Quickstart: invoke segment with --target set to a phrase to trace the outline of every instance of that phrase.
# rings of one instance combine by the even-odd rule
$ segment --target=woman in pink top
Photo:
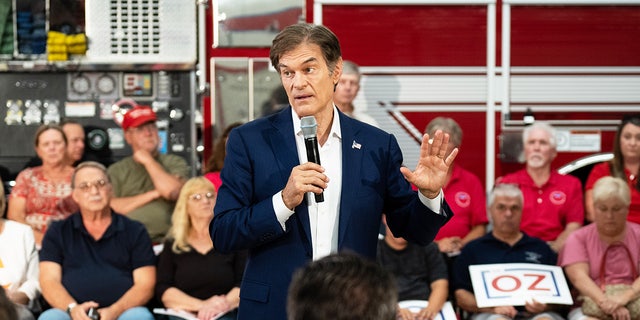
[[[581,296],[591,298],[606,315],[608,319],[635,319],[630,315],[628,307],[630,303],[638,303],[640,288],[640,278],[637,273],[640,259],[640,225],[628,222],[627,217],[630,200],[629,188],[626,182],[621,179],[612,177],[604,177],[593,186],[594,216],[594,223],[587,225],[572,233],[568,238],[559,256],[558,264],[563,267],[570,281],[579,292]],[[604,295],[604,286],[613,284],[628,285],[618,295]],[[570,313],[569,320],[580,319],[586,319],[580,307]]]
[[[12,220],[30,225],[34,231],[36,243],[39,247],[45,231],[51,221],[62,219],[76,211],[77,207],[70,196],[71,190],[71,179],[73,168],[66,159],[67,138],[61,128],[56,125],[41,125],[35,133],[35,149],[38,156],[42,161],[42,166],[25,169],[18,174],[15,186],[11,189],[7,217]]]
[[[223,134],[219,138],[214,144],[214,149],[212,154],[209,158],[204,168],[204,177],[211,181],[215,187],[216,191],[218,190],[222,183],[220,176],[220,172],[224,164],[224,159],[226,155],[226,145],[227,139],[231,130],[241,125],[241,122],[235,122],[230,125],[224,130]]]
[[[640,174],[640,114],[635,114],[623,118],[615,137],[613,150],[614,158],[610,161],[601,163],[594,166],[588,178],[585,188],[585,199],[586,219],[593,222],[593,210],[592,190],[593,186],[598,179],[605,176],[612,176],[620,178],[628,182],[631,193],[631,202],[629,208],[628,220],[636,223],[640,223],[640,180],[638,177]]]

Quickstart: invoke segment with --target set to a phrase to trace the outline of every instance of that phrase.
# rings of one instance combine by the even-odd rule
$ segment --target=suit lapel
[[[273,130],[268,133],[271,146],[278,162],[278,166],[283,169],[282,181],[286,182],[289,178],[290,168],[291,168],[299,164],[299,160],[295,138],[293,134],[293,124],[291,118],[291,111],[290,107],[285,109],[274,117],[272,119]]]
[[[356,203],[354,196],[355,191],[360,188],[360,178],[362,159],[366,147],[358,136],[359,128],[358,124],[352,119],[340,112],[339,112],[342,137],[342,188],[339,213],[339,221],[338,250],[342,249],[343,245],[343,241],[350,216],[353,212],[352,204]]]
[[[294,132],[293,123],[291,117],[291,107],[289,106],[272,118],[273,129],[269,134],[269,140],[278,162],[278,166],[282,169],[283,175],[281,178],[286,186],[292,168],[300,164],[295,137],[292,133]],[[309,256],[312,256],[312,252],[310,225],[306,196],[299,206],[294,209],[296,213],[292,217],[299,225],[299,229],[304,230],[304,237],[306,237],[304,244]]]

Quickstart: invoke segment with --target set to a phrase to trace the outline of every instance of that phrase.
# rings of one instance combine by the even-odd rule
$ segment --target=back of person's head
[[[613,199],[621,201],[627,208],[631,201],[630,190],[627,182],[617,177],[606,176],[597,180],[592,190],[593,200],[594,203]]]
[[[398,291],[395,282],[391,274],[376,263],[350,253],[332,254],[312,262],[295,273],[288,292],[287,312],[289,320],[395,320]]]
[[[282,56],[288,52],[295,49],[300,45],[305,43],[319,45],[330,72],[333,73],[337,63],[341,57],[341,51],[339,41],[336,35],[325,26],[306,23],[298,23],[286,27],[273,39],[270,51],[270,59],[273,66],[276,70],[280,69],[279,63]]]
[[[527,126],[523,131],[522,136],[523,145],[526,145],[527,141],[529,138],[532,132],[537,131],[542,131],[546,132],[549,138],[549,142],[554,150],[557,146],[556,135],[556,131],[549,123],[536,121],[531,125]]]
[[[171,250],[176,253],[189,252],[191,248],[188,242],[188,238],[192,226],[187,207],[188,201],[193,194],[204,191],[211,192],[215,197],[216,193],[214,185],[206,178],[200,176],[191,178],[183,185],[180,191],[171,219],[172,224],[167,234],[167,237],[174,240]]]
[[[236,122],[227,126],[220,137],[215,141],[213,148],[213,152],[209,158],[204,168],[204,173],[221,171],[224,165],[224,161],[226,154],[226,142],[231,130],[243,124],[242,122]]]
[[[18,320],[18,314],[16,309],[13,303],[7,296],[4,288],[0,286],[0,319],[5,320]]]
[[[458,147],[461,145],[463,134],[462,130],[458,123],[454,119],[447,117],[436,117],[428,123],[425,129],[425,133],[427,133],[432,138],[437,130],[441,130],[445,133],[448,133],[450,137],[450,143],[452,143],[454,147]]]
[[[270,95],[269,99],[264,102],[261,109],[262,115],[264,117],[276,113],[285,108],[289,105],[288,95],[286,91],[282,85],[279,85],[273,89]]]

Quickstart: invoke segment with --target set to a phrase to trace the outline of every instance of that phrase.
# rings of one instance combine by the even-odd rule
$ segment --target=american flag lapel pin
[[[358,143],[354,140],[352,144],[352,149],[359,149],[357,150],[361,149],[361,144]]]

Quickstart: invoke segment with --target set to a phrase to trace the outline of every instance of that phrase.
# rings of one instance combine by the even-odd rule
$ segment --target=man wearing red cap
[[[136,106],[125,114],[122,123],[125,139],[133,151],[133,155],[117,162],[109,167],[108,172],[113,186],[114,196],[110,204],[114,211],[125,215],[144,224],[153,242],[160,242],[170,227],[170,216],[181,187],[189,174],[188,166],[185,160],[177,155],[167,154],[160,154],[158,148],[160,140],[156,123],[157,117],[153,110],[146,106]]]

